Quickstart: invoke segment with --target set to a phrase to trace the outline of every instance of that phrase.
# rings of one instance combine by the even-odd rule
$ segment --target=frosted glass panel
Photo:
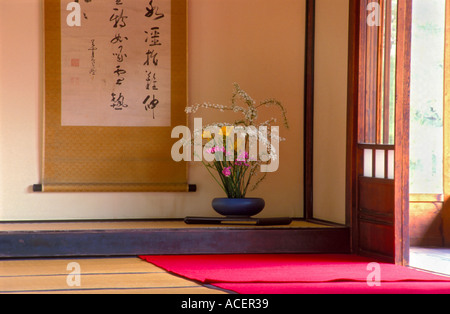
[[[364,152],[364,176],[367,177],[373,177],[373,151],[370,149],[365,149]]]
[[[392,150],[388,152],[388,166],[387,164],[388,170],[388,179],[394,179],[395,167],[395,152],[396,151]]]
[[[385,151],[383,150],[376,150],[376,155],[375,163],[376,161],[375,167],[376,171],[375,172],[375,177],[378,178],[384,179],[385,177]]]

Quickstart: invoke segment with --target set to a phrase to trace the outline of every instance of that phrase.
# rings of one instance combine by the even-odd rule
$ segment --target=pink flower
[[[225,152],[225,148],[224,147],[220,147],[216,146],[218,147],[213,147],[206,150],[206,152],[210,154],[214,154],[218,152]]]
[[[226,177],[230,177],[231,175],[231,167],[227,167],[223,169],[222,174]]]
[[[240,154],[237,158],[237,161],[244,162],[249,158],[249,156],[248,152],[245,152],[244,150],[244,152]]]

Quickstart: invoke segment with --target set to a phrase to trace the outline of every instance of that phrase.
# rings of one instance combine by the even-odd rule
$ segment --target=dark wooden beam
[[[347,135],[346,189],[346,222],[352,229],[352,247],[355,251],[358,245],[357,202],[358,158],[358,151],[357,147],[360,130],[358,126],[359,104],[363,96],[360,88],[364,83],[361,79],[359,72],[362,62],[363,51],[361,45],[364,34],[362,33],[363,27],[361,27],[361,0],[350,0],[349,17],[349,49],[348,72]]]
[[[315,60],[315,0],[307,0],[306,5],[306,34],[305,57],[305,72],[304,121],[304,218],[309,219],[314,218],[313,211],[313,165],[314,133],[314,74],[315,68],[314,64]]]
[[[54,257],[84,257],[107,256],[163,255],[204,254],[280,254],[289,253],[293,254],[304,253],[350,253],[350,229],[344,226],[338,227],[325,226],[314,228],[269,228],[255,227],[250,229],[241,227],[229,228],[181,228],[159,229],[119,229],[97,230],[66,230],[44,231],[0,231],[0,258],[31,258]]]

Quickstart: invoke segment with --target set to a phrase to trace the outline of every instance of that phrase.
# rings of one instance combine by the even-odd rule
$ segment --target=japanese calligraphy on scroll
[[[76,2],[69,0],[61,0],[61,59],[62,75],[61,80],[62,126],[117,126],[121,127],[170,126],[171,114],[171,0],[80,0]]]

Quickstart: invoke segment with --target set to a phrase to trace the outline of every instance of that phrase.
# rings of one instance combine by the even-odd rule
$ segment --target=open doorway
[[[410,216],[409,220],[410,246],[410,266],[450,275],[450,248],[446,248],[450,243],[445,230],[449,228],[446,222],[446,208],[445,204],[450,192],[450,178],[447,165],[449,158],[450,144],[447,126],[450,124],[448,95],[450,91],[448,84],[449,51],[450,5],[450,0],[414,0],[413,5],[411,55],[410,133]]]
[[[359,16],[350,31],[356,44],[352,47],[350,70],[349,111],[349,133],[351,137],[348,146],[349,165],[348,172],[349,181],[347,192],[352,224],[352,244],[356,253],[375,256],[400,264],[419,267],[416,256],[426,251],[414,249],[443,248],[450,245],[450,0],[353,0],[350,5]],[[437,263],[429,260],[430,266]]]

